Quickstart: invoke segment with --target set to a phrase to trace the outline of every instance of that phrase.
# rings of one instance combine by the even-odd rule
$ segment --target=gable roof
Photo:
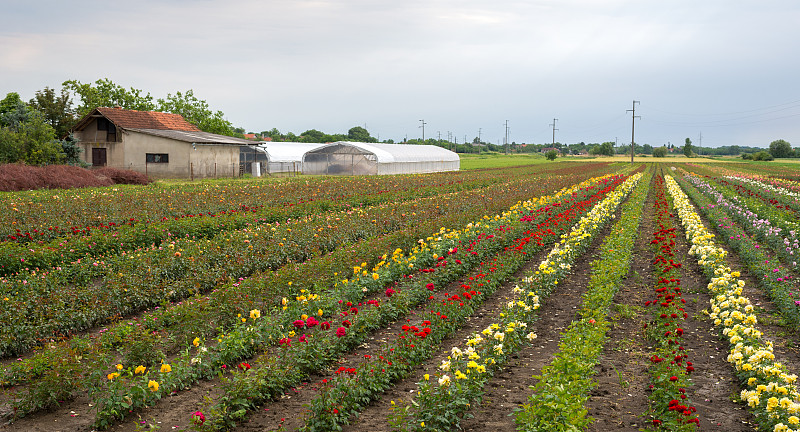
[[[136,128],[131,128],[130,131],[181,141],[189,143],[202,144],[222,144],[242,146],[250,146],[254,145],[252,141],[244,139],[210,133],[199,131],[192,131],[170,130],[158,129]]]
[[[81,130],[87,126],[94,118],[100,117],[104,117],[113,123],[117,128],[128,129],[174,130],[179,131],[189,131],[200,132],[199,128],[185,120],[181,115],[161,112],[129,110],[118,108],[97,107],[78,122],[73,128],[73,130]]]

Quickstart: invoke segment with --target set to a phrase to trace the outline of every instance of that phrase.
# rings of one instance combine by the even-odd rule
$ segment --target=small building
[[[394,144],[350,142],[338,141],[306,152],[302,160],[302,166],[303,174],[329,175],[373,175],[427,173],[447,171],[457,171],[460,167],[460,159],[457,153],[437,146],[429,145]]]
[[[559,155],[560,154],[562,153],[560,149],[558,148],[552,147],[548,147],[546,148],[542,148],[541,153],[546,153],[552,150],[552,151],[556,151]]]
[[[204,132],[177,114],[147,111],[126,110],[119,108],[96,108],[80,120],[72,129],[80,147],[83,151],[81,159],[95,167],[106,166],[137,171],[154,178],[197,178],[238,176],[240,172],[240,146],[253,145],[253,141]]]

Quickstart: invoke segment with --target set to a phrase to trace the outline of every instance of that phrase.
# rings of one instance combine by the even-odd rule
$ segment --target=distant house
[[[81,159],[95,167],[106,166],[137,171],[155,178],[231,177],[239,175],[240,155],[240,146],[253,145],[252,141],[203,132],[178,114],[147,111],[126,110],[119,108],[96,108],[80,120],[72,129],[82,151]]]
[[[248,134],[243,134],[243,135],[245,139],[254,140],[259,140],[262,138],[253,133],[246,133]]]
[[[553,150],[561,154],[561,150],[557,148],[553,147],[548,147],[550,148],[543,148],[541,151],[541,153],[546,153],[552,150]]]

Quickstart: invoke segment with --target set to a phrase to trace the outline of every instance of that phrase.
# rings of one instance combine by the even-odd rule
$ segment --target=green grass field
[[[534,164],[555,163],[562,161],[593,162],[604,162],[621,163],[630,162],[630,156],[594,157],[578,157],[574,156],[560,157],[553,161],[548,161],[542,154],[514,154],[508,155],[496,153],[486,153],[484,154],[460,154],[461,162],[461,170],[505,167]],[[729,162],[747,162],[740,159],[714,159],[702,157],[687,158],[682,156],[670,156],[663,158],[644,157],[636,156],[633,162],[640,163],[701,163],[718,162],[722,163]]]

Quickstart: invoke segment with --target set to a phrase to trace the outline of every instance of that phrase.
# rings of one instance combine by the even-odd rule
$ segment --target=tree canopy
[[[23,162],[33,165],[39,165],[63,162],[68,159],[60,141],[56,140],[55,130],[48,124],[43,114],[37,110],[26,105],[16,93],[9,93],[0,103],[0,163],[8,163]]]
[[[196,97],[191,89],[173,94],[168,94],[166,98],[154,100],[150,93],[132,87],[127,89],[106,78],[96,80],[94,83],[82,83],[77,80],[68,80],[63,83],[65,90],[80,98],[80,103],[76,109],[78,116],[82,117],[98,107],[113,107],[118,106],[124,109],[144,111],[156,111],[167,112],[181,115],[189,122],[206,132],[232,136],[241,136],[229,121],[225,119],[224,113],[220,111],[212,111],[206,101]]]
[[[692,147],[692,143],[691,139],[687,137],[685,140],[685,144],[683,148],[683,152],[686,157],[692,157],[693,153]]]
[[[769,153],[775,158],[786,158],[793,157],[795,153],[790,144],[790,143],[782,139],[778,139],[770,143],[769,149]]]
[[[193,90],[189,89],[184,93],[178,92],[174,95],[170,94],[164,99],[158,99],[155,111],[167,112],[182,115],[184,119],[193,124],[203,131],[222,135],[235,136],[239,136],[242,134],[237,132],[231,123],[224,118],[224,113],[220,111],[213,112],[206,101],[196,98],[193,93]]]
[[[75,111],[72,106],[73,103],[69,93],[65,88],[62,88],[61,93],[57,94],[55,90],[46,86],[44,89],[36,92],[35,97],[29,101],[29,106],[37,110],[43,114],[45,119],[54,129],[57,137],[66,137],[76,120]]]

